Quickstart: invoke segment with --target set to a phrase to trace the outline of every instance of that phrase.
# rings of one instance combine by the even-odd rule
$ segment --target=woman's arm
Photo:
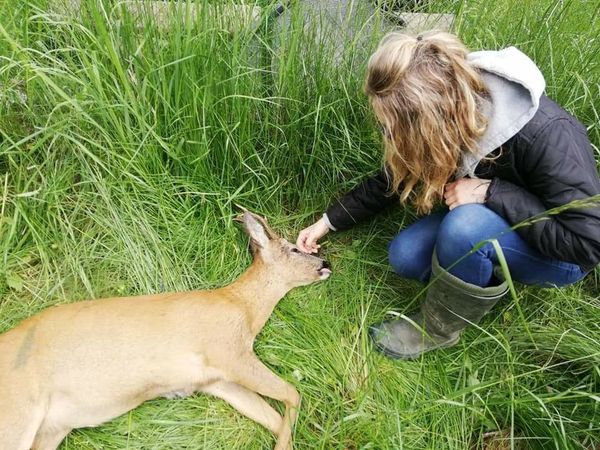
[[[374,215],[399,200],[397,194],[390,192],[392,184],[386,169],[382,169],[373,176],[366,179],[349,192],[333,203],[326,211],[326,215],[333,230],[341,230],[350,228],[355,224],[365,219]]]
[[[296,242],[299,249],[307,253],[316,253],[320,247],[317,242],[331,230],[336,231],[350,228],[354,224],[375,214],[398,200],[398,195],[390,193],[391,183],[386,172],[383,168],[373,176],[368,178],[331,205],[321,219],[300,232]]]
[[[494,178],[487,192],[486,205],[514,226],[535,216],[543,215],[545,211],[562,206],[574,201],[581,201],[600,194],[600,183],[597,166],[587,136],[566,119],[559,119],[552,122],[541,131],[522,156],[523,177],[527,184],[527,189],[505,180]],[[592,269],[600,260],[600,200],[596,197],[596,204],[586,207],[569,208],[557,215],[548,215],[543,219],[517,229],[518,233],[531,245],[545,255],[561,260],[576,263],[586,270]]]

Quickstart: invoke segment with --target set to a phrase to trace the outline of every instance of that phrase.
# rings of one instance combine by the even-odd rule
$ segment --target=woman
[[[319,239],[332,230],[343,230],[394,203],[410,204],[425,216],[398,234],[389,245],[389,261],[399,276],[432,282],[420,311],[406,319],[387,321],[371,327],[370,333],[377,349],[394,358],[415,358],[426,351],[457,344],[460,331],[470,323],[477,323],[508,290],[499,270],[499,259],[492,242],[476,245],[488,239],[497,239],[514,280],[530,285],[568,285],[581,279],[600,262],[600,207],[591,202],[548,215],[544,211],[600,194],[597,166],[584,126],[543,94],[545,81],[537,66],[514,46],[500,51],[469,52],[456,36],[434,32],[415,37],[394,33],[387,35],[369,61],[365,89],[374,113],[384,131],[385,168],[336,201],[317,222],[300,232],[296,243],[303,252],[317,252]],[[435,204],[443,202],[448,208],[441,212],[431,213]],[[531,218],[537,219],[511,230]]]

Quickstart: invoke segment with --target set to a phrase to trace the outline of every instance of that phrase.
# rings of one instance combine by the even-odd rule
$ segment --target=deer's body
[[[297,391],[262,364],[253,353],[253,341],[268,319],[277,303],[296,283],[275,276],[273,266],[258,256],[252,265],[237,281],[221,289],[86,301],[49,308],[0,336],[0,450],[54,450],[72,429],[99,425],[132,409],[147,400],[159,397],[185,396],[199,391],[222,398],[243,413],[278,435],[277,448],[284,449],[291,446],[291,430],[299,400]],[[283,419],[260,395],[283,401],[287,406]],[[320,275],[312,280],[323,279],[321,259],[310,257],[321,262],[321,270],[313,269]]]

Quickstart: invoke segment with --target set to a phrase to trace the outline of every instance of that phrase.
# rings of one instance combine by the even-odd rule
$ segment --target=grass
[[[371,38],[366,50],[350,41],[335,64],[335,50],[301,30],[298,13],[290,22],[290,30],[279,30],[265,17],[256,31],[227,32],[204,15],[172,17],[172,27],[163,30],[148,18],[141,27],[112,2],[87,2],[76,17],[52,13],[44,0],[0,3],[0,331],[48,306],[88,298],[220,286],[236,278],[250,262],[246,239],[232,220],[238,203],[267,216],[275,228],[291,239],[337,196],[380,165],[381,142],[361,91],[366,53],[378,39]],[[457,347],[433,353],[415,362],[392,362],[371,351],[366,326],[385,317],[388,311],[408,312],[417,305],[422,286],[393,276],[386,261],[386,243],[402,225],[414,220],[411,212],[397,208],[349,231],[330,235],[323,250],[336,272],[328,282],[294,291],[283,300],[257,341],[257,353],[272,369],[295,384],[304,398],[294,438],[299,449],[591,449],[600,446],[600,380],[599,271],[576,285],[561,289],[517,288],[518,302],[505,299],[479,327],[469,329]],[[600,5],[594,1],[546,0],[535,1],[492,0],[486,2],[434,1],[422,8],[457,13],[456,32],[474,49],[517,45],[537,62],[547,78],[547,93],[586,124],[600,162],[600,125]],[[261,449],[273,446],[273,436],[220,401],[202,395],[178,401],[155,400],[98,428],[73,431],[61,449]]]

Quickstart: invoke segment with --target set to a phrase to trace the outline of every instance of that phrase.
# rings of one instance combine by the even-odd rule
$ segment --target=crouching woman
[[[329,231],[343,230],[393,204],[411,204],[423,217],[399,233],[389,244],[389,260],[396,274],[425,282],[433,279],[420,310],[407,320],[391,320],[370,327],[376,348],[393,358],[414,358],[427,351],[456,344],[461,330],[471,323],[477,323],[508,290],[497,269],[500,259],[492,243],[476,246],[484,240],[497,239],[514,280],[530,285],[563,286],[579,281],[600,262],[600,220],[598,168],[585,127],[543,93],[546,84],[540,70],[528,57],[513,47],[498,51],[470,52],[456,36],[443,33],[430,33],[416,37],[393,33],[385,37],[369,61],[364,89],[384,135],[385,163],[383,169],[332,204],[320,220],[300,232],[296,245],[305,252],[317,252],[319,240]],[[544,214],[548,210],[591,198],[597,203],[568,207],[558,214]],[[435,205],[444,203],[444,211],[432,212]],[[510,229],[535,217],[530,224]]]

